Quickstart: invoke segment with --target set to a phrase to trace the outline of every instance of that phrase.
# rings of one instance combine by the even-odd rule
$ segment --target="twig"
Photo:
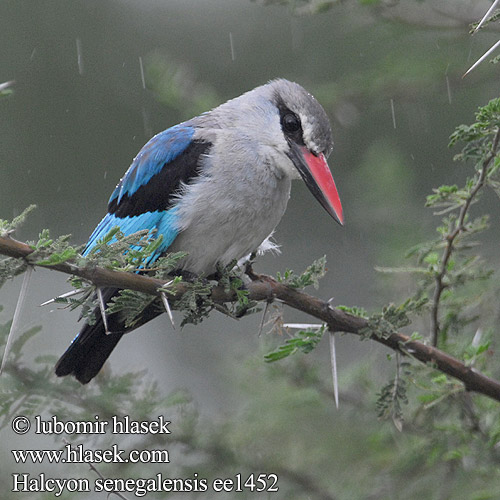
[[[267,301],[276,299],[295,309],[299,310],[326,323],[329,329],[334,332],[343,332],[366,336],[366,331],[369,327],[368,321],[364,318],[352,315],[333,307],[327,302],[278,282],[270,276],[260,275],[247,285],[248,299],[258,301]],[[406,334],[394,333],[387,336],[369,335],[371,339],[405,355],[409,355],[420,362],[434,366],[438,370],[461,381],[467,390],[482,394],[500,402],[500,382],[488,377],[457,359],[436,348],[411,339]],[[159,296],[159,290],[167,281],[137,274],[94,267],[78,267],[69,263],[64,263],[51,266],[42,266],[48,269],[55,270],[72,275],[76,275],[92,282],[97,286],[108,286],[116,288],[125,288],[153,295]],[[8,237],[0,237],[0,254],[18,258],[27,258],[34,250],[28,245]],[[220,303],[237,301],[236,291],[228,291],[222,286],[217,286],[212,289],[211,299],[215,302]],[[182,282],[170,287],[172,300],[178,300],[188,289]],[[495,142],[499,140],[498,133]]]
[[[431,326],[430,330],[431,336],[431,343],[435,348],[438,344],[440,328],[439,321],[439,309],[441,296],[446,286],[444,282],[447,274],[449,260],[455,248],[454,245],[456,238],[461,234],[466,231],[465,224],[466,215],[473,201],[477,194],[484,185],[490,163],[495,158],[500,138],[500,128],[494,138],[492,145],[491,152],[485,159],[482,164],[478,180],[472,189],[461,208],[455,226],[454,230],[446,235],[446,245],[442,256],[440,269],[438,273],[435,277],[435,289],[433,295],[431,306]]]

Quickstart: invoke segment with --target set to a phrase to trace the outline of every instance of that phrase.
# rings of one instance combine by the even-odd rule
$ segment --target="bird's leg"
[[[257,273],[253,270],[253,264],[257,255],[257,252],[253,252],[250,256],[249,260],[246,262],[245,267],[244,273],[253,281],[258,281],[273,282],[275,281],[272,277],[265,275]]]
[[[245,265],[245,274],[253,281],[259,279],[259,275],[256,274],[253,270],[253,264],[255,260],[257,253],[255,250],[254,252],[252,252],[248,260]]]
[[[183,281],[191,282],[195,282],[201,278],[196,274],[186,270],[178,270],[173,272],[172,271],[172,275],[181,277]]]

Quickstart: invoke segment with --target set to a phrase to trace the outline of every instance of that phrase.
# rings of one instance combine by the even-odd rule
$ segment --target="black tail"
[[[112,333],[106,335],[104,325],[101,314],[99,309],[94,311],[96,320],[93,325],[85,324],[77,336],[66,351],[60,358],[55,367],[55,372],[57,376],[74,375],[82,384],[86,384],[98,373],[109,356],[125,332],[125,328],[120,322],[116,315],[110,315],[107,319],[109,328]],[[117,289],[103,289],[103,298],[106,304],[117,292]]]
[[[99,307],[94,312],[96,320],[93,325],[85,324],[64,354],[59,359],[55,367],[56,376],[74,375],[79,382],[85,384],[95,377],[117,344],[124,334],[141,326],[161,314],[163,308],[153,301],[140,314],[133,327],[125,328],[124,320],[120,312],[110,314],[106,317],[109,331],[113,333],[106,334]],[[102,288],[103,299],[106,305],[120,290],[114,288]]]
[[[70,346],[58,361],[55,367],[55,372],[57,376],[74,375],[82,384],[86,384],[98,373],[124,333],[125,332],[114,332],[108,335],[104,331],[102,320],[93,325],[85,324],[81,331]]]

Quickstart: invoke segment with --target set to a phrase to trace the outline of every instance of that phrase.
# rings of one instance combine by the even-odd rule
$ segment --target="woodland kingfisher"
[[[343,225],[343,212],[335,184],[326,160],[332,149],[332,132],[327,115],[316,99],[298,84],[282,79],[276,79],[232,99],[209,111],[157,134],[140,151],[110,196],[107,213],[91,235],[83,254],[87,255],[101,238],[116,226],[127,236],[141,230],[149,230],[155,237],[162,236],[161,243],[152,257],[152,261],[167,252],[187,252],[179,264],[179,270],[202,276],[213,274],[219,266],[225,266],[258,250],[274,230],[285,212],[290,193],[292,179],[302,178],[311,192],[328,213],[339,223]],[[127,328],[118,311],[105,319],[97,307],[93,324],[86,323],[57,363],[55,370],[58,376],[73,375],[82,383],[87,383],[97,374],[122,336],[134,328]],[[116,288],[101,289],[103,300],[107,303],[119,292]],[[153,318],[145,315],[140,325]]]

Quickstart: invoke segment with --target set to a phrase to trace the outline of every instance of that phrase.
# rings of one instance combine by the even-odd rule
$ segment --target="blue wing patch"
[[[201,167],[200,158],[208,152],[211,146],[209,142],[192,139],[194,135],[194,128],[184,124],[175,126],[153,137],[141,150],[111,196],[108,206],[108,212],[122,218],[139,215],[146,212],[165,211],[170,209],[174,206],[177,194],[183,184],[189,184],[199,175]]]
[[[109,202],[110,204],[114,199],[119,204],[125,195],[132,196],[140,187],[145,185],[168,164],[185,151],[188,146],[192,143],[192,138],[194,134],[194,128],[181,124],[172,127],[158,134],[148,141],[138,154],[124,176],[111,195]]]
[[[200,157],[207,153],[211,146],[211,143],[193,139],[195,129],[186,123],[168,129],[154,136],[140,151],[110,197],[107,214],[102,220],[92,234],[83,253],[86,256],[95,246],[97,241],[103,238],[112,228],[117,226],[127,236],[144,229],[154,232],[153,237],[163,236],[161,244],[146,264],[153,262],[168,249],[178,234],[180,225],[178,212],[175,206],[176,197],[182,185],[191,183],[200,173]]]
[[[83,253],[84,256],[88,255],[95,246],[98,240],[102,239],[109,231],[115,227],[119,227],[121,231],[126,237],[138,231],[146,229],[150,231],[156,230],[153,237],[157,238],[160,234],[163,238],[161,244],[146,264],[152,263],[167,250],[174,240],[178,233],[178,222],[177,209],[173,208],[167,211],[163,211],[149,212],[136,216],[121,218],[109,213],[103,218],[92,234]]]

